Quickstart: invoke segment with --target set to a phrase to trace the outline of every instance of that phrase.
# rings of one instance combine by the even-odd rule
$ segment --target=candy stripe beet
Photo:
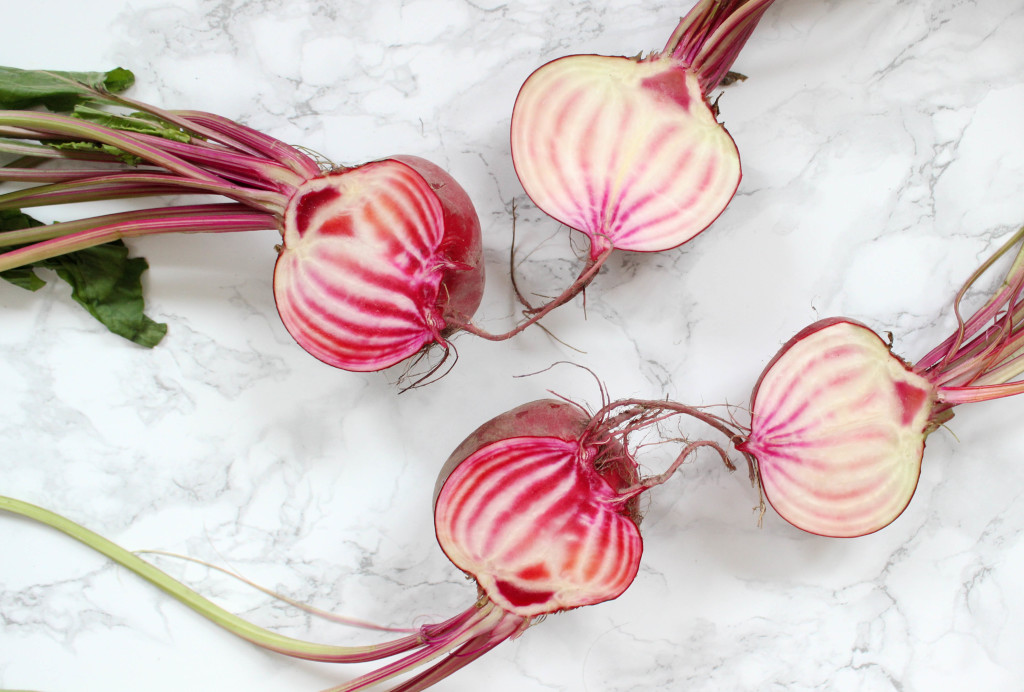
[[[528,195],[540,208],[563,223],[588,235],[593,259],[610,246],[623,250],[650,251],[665,250],[689,240],[718,216],[735,193],[741,175],[736,145],[704,102],[696,76],[667,61],[639,63],[629,59],[598,56],[571,56],[547,64],[535,73],[521,91],[514,110],[511,141],[516,171]]]
[[[522,437],[491,443],[463,462],[449,477],[438,500],[435,521],[439,544],[456,566],[475,576],[490,599],[506,610],[525,617],[602,602],[620,596],[636,575],[643,544],[636,524],[622,512],[622,505],[610,502],[618,496],[593,468],[593,450],[581,449],[579,444],[551,437]]]
[[[103,91],[61,73],[19,71],[0,68],[0,107],[11,89],[15,96],[27,90],[28,105],[47,105],[46,93],[77,93],[82,101],[107,105],[90,119],[39,111],[0,111],[0,124],[8,138],[0,142],[0,150],[16,155],[35,154],[3,169],[2,179],[30,183],[29,187],[0,194],[0,209],[169,194],[216,194],[234,201],[213,204],[161,207],[42,226],[26,216],[18,228],[0,233],[0,274],[12,269],[29,270],[32,265],[119,239],[171,232],[220,232],[275,229],[283,233],[274,274],[274,295],[284,325],[299,344],[325,363],[351,370],[364,371],[388,368],[438,343],[448,356],[447,337],[469,323],[483,296],[484,279],[479,220],[467,194],[446,172],[422,158],[400,155],[354,167],[324,167],[303,151],[220,116],[192,111],[171,112]],[[36,167],[34,159],[73,159],[84,154],[103,165],[57,169]],[[54,138],[104,146],[83,152],[55,147]],[[119,281],[119,276],[99,275],[89,281]],[[122,112],[128,110],[147,114],[143,119]],[[126,162],[113,151],[133,156]],[[244,205],[251,213],[238,215]]]
[[[596,261],[608,250],[663,251],[686,242],[713,223],[735,194],[741,175],[739,154],[731,136],[718,121],[718,108],[709,101],[759,21],[774,0],[699,0],[679,23],[662,51],[634,58],[594,55],[571,55],[551,61],[531,74],[516,97],[511,124],[511,146],[515,169],[525,191],[539,208],[568,226],[586,234],[591,242],[590,261]]]
[[[858,536],[892,521],[904,510],[917,484],[934,387],[892,355],[883,341],[869,328],[847,321],[834,321],[797,336],[778,356],[759,384],[754,395],[750,439],[741,447],[756,456],[764,491],[773,507],[792,524],[812,532],[835,536]]]
[[[0,509],[38,521],[68,534],[156,585],[226,630],[268,650],[308,660],[342,663],[392,660],[324,692],[349,692],[372,689],[401,676],[388,688],[393,692],[412,692],[427,689],[552,614],[613,599],[623,593],[637,575],[642,551],[637,500],[643,493],[666,482],[697,449],[711,448],[732,468],[723,449],[711,441],[689,441],[664,473],[641,479],[635,459],[626,448],[628,436],[677,415],[691,415],[734,440],[736,434],[728,422],[700,409],[665,401],[623,400],[606,403],[594,414],[566,401],[549,399],[531,402],[506,412],[481,425],[456,448],[440,470],[434,496],[435,531],[443,551],[477,584],[467,609],[445,620],[412,628],[389,628],[341,617],[354,625],[396,633],[392,640],[361,646],[336,646],[294,639],[262,628],[228,612],[130,552],[60,515],[12,498],[0,497]]]
[[[442,207],[427,183],[416,171],[402,163],[391,160],[367,164],[355,170],[309,181],[294,195],[285,214],[284,247],[278,259],[274,277],[275,300],[285,326],[303,348],[331,365],[351,370],[375,370],[408,357],[439,338],[445,324],[436,303],[444,265],[437,252],[442,238]]]
[[[737,190],[742,173],[736,144],[718,119],[718,106],[710,100],[772,0],[699,0],[677,25],[662,51],[643,56],[568,55],[546,63],[531,74],[520,88],[512,112],[510,138],[514,168],[524,190],[538,208],[559,222],[588,236],[589,255],[574,282],[545,304],[534,306],[517,290],[527,318],[510,331],[495,335],[469,324],[463,328],[492,341],[510,338],[585,290],[614,250],[653,252],[667,250],[687,242],[709,226],[721,214]]]
[[[766,497],[784,519],[809,532],[833,536],[857,536],[879,530],[893,521],[909,503],[917,487],[926,437],[951,419],[956,405],[1016,395],[1024,392],[1024,357],[1024,227],[1014,234],[968,278],[953,302],[958,326],[949,337],[912,366],[891,352],[889,346],[867,326],[845,318],[830,318],[810,325],[788,342],[768,365],[753,393],[750,436],[736,447],[755,457]],[[1001,283],[970,316],[964,319],[961,301],[996,261],[1016,248],[1016,254]]]

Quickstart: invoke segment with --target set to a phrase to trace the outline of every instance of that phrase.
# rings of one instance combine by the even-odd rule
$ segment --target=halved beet
[[[453,454],[441,472],[435,494],[435,531],[441,548],[455,565],[475,578],[486,597],[505,611],[526,618],[615,599],[631,584],[637,573],[643,545],[633,504],[619,501],[619,491],[638,480],[636,464],[617,439],[588,428],[592,418],[582,409],[557,400],[539,400],[514,409],[481,426]]]
[[[846,319],[826,319],[807,327],[786,343],[765,369],[753,393],[750,437],[737,448],[755,456],[763,490],[773,508],[787,521],[808,532],[829,536],[855,536],[871,533],[891,523],[907,506],[917,487],[925,441],[938,391],[931,383],[896,356],[879,336],[862,324]]]
[[[400,362],[450,334],[449,320],[464,321],[476,310],[482,297],[484,279],[479,221],[467,194],[443,170],[417,157],[395,157],[331,173],[305,181],[291,197],[284,215],[283,244],[274,271],[274,293],[279,313],[290,334],[306,350],[329,365],[356,371],[380,370]]]

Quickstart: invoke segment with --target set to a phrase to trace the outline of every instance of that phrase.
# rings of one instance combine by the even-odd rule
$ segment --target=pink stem
[[[679,23],[666,45],[662,53],[681,63],[695,73],[706,97],[719,85],[733,64],[763,15],[775,0],[700,0]]]
[[[282,164],[263,158],[218,147],[206,146],[163,139],[154,135],[138,135],[142,141],[148,141],[186,160],[251,187],[275,190],[288,195],[303,182],[304,178]]]
[[[318,163],[303,152],[277,139],[218,115],[197,111],[179,111],[173,112],[159,111],[169,116],[182,116],[191,129],[207,130],[217,134],[212,138],[230,143],[241,148],[248,148],[257,153],[290,168],[304,180],[319,176],[322,172]]]
[[[207,179],[194,179],[158,171],[154,172],[113,172],[96,177],[38,186],[0,195],[0,208],[14,208],[99,200],[114,199],[174,193],[213,194],[221,195],[268,213],[282,214],[289,197],[278,192],[247,189],[219,178]]]
[[[235,214],[227,214],[212,216],[177,216],[118,222],[70,234],[0,254],[0,271],[4,271],[124,238],[179,232],[234,232],[264,230],[276,227],[276,218],[268,213],[246,211]]]
[[[59,183],[99,177],[111,174],[113,169],[107,168],[85,169],[49,169],[0,167],[0,181],[40,183]],[[151,169],[156,173],[161,169]]]
[[[556,308],[564,304],[585,290],[588,285],[592,282],[614,248],[609,246],[595,259],[588,259],[581,273],[573,283],[558,296],[539,308],[532,308],[532,315],[513,329],[501,334],[493,334],[482,329],[467,321],[461,324],[455,323],[450,325],[479,337],[493,341],[502,341],[514,337],[527,328],[539,321]]]
[[[464,644],[449,655],[442,661],[415,677],[393,688],[390,692],[418,692],[429,688],[476,660],[503,642],[518,635],[529,626],[529,621],[518,619],[518,621],[507,622],[516,616],[508,615],[493,631],[480,635]]]
[[[200,111],[169,111],[124,96],[95,91],[100,97],[156,116],[167,122],[204,137],[224,143],[241,152],[271,159],[294,171],[304,180],[318,176],[321,172],[318,164],[309,156],[277,139],[224,117]]]
[[[479,639],[495,640],[488,649],[526,628],[529,624],[529,620],[503,611],[488,601],[467,611],[458,625],[444,628],[426,640],[420,650],[342,685],[332,688],[330,692],[350,692],[364,689],[414,669],[453,650],[459,651],[466,645]],[[407,689],[422,689],[422,687],[413,687]]]
[[[143,221],[152,219],[156,216],[163,218],[200,218],[251,213],[251,209],[245,205],[235,202],[173,206],[156,209],[145,209],[121,212],[56,223],[40,225],[22,229],[0,232],[0,247],[11,247],[44,241],[103,226],[124,222]]]
[[[55,114],[32,111],[0,111],[0,125],[6,125],[25,128],[35,133],[36,137],[48,135],[57,135],[74,139],[86,139],[109,145],[182,176],[202,181],[221,183],[225,181],[200,168],[147,143],[129,133],[99,126],[84,120]]]
[[[1024,382],[1006,382],[988,385],[975,385],[960,387],[940,387],[938,398],[940,402],[953,405],[965,403],[972,403],[1002,398],[1024,393]]]
[[[451,632],[458,632],[465,628],[473,613],[470,609],[446,621],[423,627],[415,634],[405,636],[377,645],[356,648],[350,653],[315,654],[302,650],[293,650],[268,646],[258,641],[252,642],[262,648],[295,658],[331,663],[362,663],[376,661],[418,649],[434,647],[434,642],[449,637]]]

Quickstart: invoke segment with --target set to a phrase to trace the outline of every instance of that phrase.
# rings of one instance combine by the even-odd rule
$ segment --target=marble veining
[[[450,616],[473,601],[474,589],[436,547],[430,521],[434,476],[449,453],[479,422],[551,390],[593,405],[600,390],[584,370],[550,364],[568,359],[595,371],[614,396],[670,397],[695,404],[729,403],[740,418],[762,366],[793,333],[820,316],[847,315],[893,335],[895,351],[913,361],[952,329],[951,298],[967,274],[1024,221],[1024,2],[1017,0],[838,1],[777,0],[734,66],[749,79],[721,90],[721,117],[740,148],[744,174],[738,195],[720,219],[694,241],[669,253],[615,255],[586,295],[545,322],[571,350],[533,329],[504,345],[459,337],[457,367],[431,386],[397,395],[398,370],[364,376],[330,370],[297,348],[277,319],[270,290],[275,233],[155,238],[131,244],[151,265],[146,288],[151,315],[171,326],[165,342],[150,352],[122,342],[91,322],[56,282],[35,294],[0,285],[0,423],[2,492],[61,511],[127,547],[168,551],[215,563],[318,608],[401,627]],[[641,691],[660,690],[1015,691],[1024,686],[1024,601],[1023,400],[970,405],[928,440],[919,491],[897,523],[872,536],[837,542],[801,534],[768,510],[760,527],[744,470],[729,475],[710,454],[688,465],[646,503],[644,564],[633,586],[616,601],[550,618],[437,687],[441,690]],[[584,248],[531,205],[515,178],[507,143],[512,102],[525,76],[548,60],[577,51],[629,56],[660,48],[691,3],[578,0],[94,0],[33,0],[8,9],[0,65],[83,70],[128,66],[138,75],[134,96],[168,107],[210,109],[349,165],[401,152],[426,157],[445,167],[468,190],[482,219],[489,276],[480,322],[496,331],[511,323],[515,308],[507,273],[514,205],[521,285],[538,294],[556,293],[576,275]],[[370,669],[295,662],[237,641],[142,582],[51,531],[0,516],[0,688],[86,692],[93,690],[320,690]],[[289,635],[339,643],[364,641],[367,635],[322,621],[197,564],[155,555],[153,561],[237,613]],[[643,461],[653,472],[671,460],[671,449],[651,448]],[[72,211],[39,210],[47,221]]]

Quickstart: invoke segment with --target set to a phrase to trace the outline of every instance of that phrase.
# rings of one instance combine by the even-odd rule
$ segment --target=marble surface
[[[721,116],[744,157],[740,193],[716,224],[692,243],[661,255],[616,255],[582,300],[557,311],[546,324],[576,352],[533,330],[503,345],[460,337],[458,366],[432,386],[397,394],[398,371],[363,375],[331,370],[293,344],[276,316],[270,288],[275,234],[164,237],[131,243],[152,264],[146,285],[150,314],[171,326],[164,344],[149,352],[115,338],[93,323],[56,283],[36,294],[0,285],[0,491],[63,512],[129,548],[173,551],[236,569],[255,581],[320,608],[399,626],[451,616],[474,600],[474,587],[446,560],[433,539],[430,515],[433,479],[448,453],[482,420],[552,390],[592,405],[600,396],[592,376],[568,365],[524,378],[564,359],[592,368],[614,396],[668,397],[694,404],[744,404],[763,365],[796,330],[823,316],[846,315],[893,334],[896,351],[913,361],[949,332],[951,296],[973,267],[1024,221],[1024,3],[1019,0],[777,0],[734,67],[750,79],[722,91]],[[755,495],[742,472],[729,475],[711,456],[692,462],[646,501],[644,562],[637,580],[619,600],[550,618],[437,687],[445,691],[742,690],[1020,690],[1024,684],[1024,501],[1024,399],[967,406],[928,442],[919,491],[905,513],[890,528],[853,541],[803,535],[769,511],[758,528]],[[543,62],[570,53],[632,54],[660,48],[690,2],[487,0],[99,0],[35,0],[6,7],[0,65],[65,69],[132,68],[139,79],[132,95],[164,106],[215,111],[348,164],[400,153],[422,155],[445,167],[467,188],[481,215],[489,276],[480,323],[497,331],[511,323],[514,308],[506,268],[513,204],[517,205],[522,284],[537,292],[556,292],[576,275],[582,247],[530,205],[514,175],[507,144],[511,108],[520,83]],[[265,652],[229,636],[147,584],[53,531],[3,515],[0,531],[0,688],[87,692],[93,690],[320,690],[369,669],[300,662]],[[200,566],[154,557],[162,567],[235,612],[288,635],[340,643],[365,642],[370,635],[316,620]],[[644,466],[654,473],[671,459],[671,447],[645,448]],[[74,209],[40,211],[45,220],[66,218]]]

